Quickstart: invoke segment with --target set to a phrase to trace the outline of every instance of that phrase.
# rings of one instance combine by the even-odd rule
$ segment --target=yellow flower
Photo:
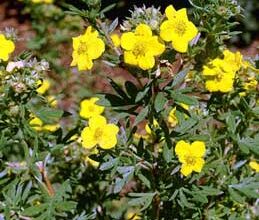
[[[38,87],[36,91],[40,94],[42,95],[46,93],[46,92],[50,87],[50,81],[48,80],[42,80],[44,81],[39,80],[38,82],[37,80],[37,84],[41,87]]]
[[[233,66],[232,68],[231,63],[229,63],[224,60],[217,58],[216,58],[207,65],[203,67],[203,71],[202,73],[206,78],[206,84],[205,82],[206,89],[212,92],[220,91],[221,92],[229,92],[233,90],[233,86],[235,75],[235,71],[233,71]]]
[[[39,118],[35,116],[30,120],[29,124],[37,131],[48,131],[53,132],[57,130],[60,126],[59,124],[48,124],[44,125],[43,121]]]
[[[225,63],[228,64],[226,67],[230,67],[232,70],[233,71],[235,72],[239,70],[243,64],[243,57],[240,52],[238,52],[234,53],[226,49],[223,51],[224,59]]]
[[[253,170],[254,168],[255,172],[259,172],[259,163],[258,163],[255,161],[250,161],[249,165]]]
[[[121,43],[120,40],[120,38],[118,34],[112,34],[111,37],[111,39],[115,47],[119,47]]]
[[[91,97],[93,98],[83,100],[80,104],[80,116],[87,119],[92,117],[97,116],[103,113],[105,107],[94,104],[100,99],[96,97]]]
[[[121,47],[125,50],[124,55],[124,59],[125,63],[132,65],[138,66],[142,69],[145,70],[153,68],[155,64],[155,58],[153,57],[160,55],[164,52],[165,48],[163,43],[159,42],[158,37],[152,35],[152,31],[150,27],[148,25],[144,24],[139,24],[136,28],[135,32],[127,32],[122,34],[121,39]]]
[[[119,128],[114,124],[107,124],[106,120],[103,116],[99,115],[97,116],[91,117],[89,120],[89,127],[85,127],[82,132],[81,135],[83,141],[82,144],[84,148],[90,149],[97,145],[98,144],[101,148],[105,149],[109,149],[114,147],[117,143],[117,133],[119,132]]]
[[[172,42],[172,46],[175,50],[179,52],[184,53],[187,51],[188,47],[188,43],[197,35],[198,31],[194,24],[188,20],[186,8],[181,9],[177,11],[176,11],[172,5],[171,5],[166,8],[165,12],[166,16],[168,19],[161,24],[160,29],[160,35],[162,39],[168,42]]]
[[[79,70],[90,70],[93,66],[93,60],[98,58],[101,56],[105,49],[105,45],[103,41],[98,37],[98,33],[95,29],[94,31],[91,26],[89,26],[86,31],[84,35],[81,35],[77,37],[73,38],[73,55],[72,53],[73,60],[71,64],[71,66],[75,66],[77,65]]]
[[[205,148],[205,143],[201,141],[196,141],[191,144],[188,143],[182,140],[176,143],[175,152],[178,157],[180,162],[182,163],[181,172],[184,176],[188,176],[190,174],[194,171],[197,172],[201,172],[201,170],[205,162],[203,158],[205,154],[206,149]]]
[[[2,34],[0,34],[0,60],[7,61],[9,59],[9,55],[14,51],[15,47],[14,43],[13,42],[13,41],[6,39],[6,37]]]

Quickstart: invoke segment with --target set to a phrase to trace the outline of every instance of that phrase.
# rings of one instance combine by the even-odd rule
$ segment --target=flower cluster
[[[217,92],[217,91],[225,93],[233,90],[234,78],[235,80],[236,72],[241,68],[242,62],[242,55],[238,52],[234,53],[228,50],[224,50],[223,55],[225,56],[222,58],[217,58],[213,60],[209,63],[203,67],[203,71],[202,73],[205,78],[206,82],[205,85],[207,90],[211,92]]]
[[[84,128],[81,134],[83,148],[84,147],[88,149],[91,149],[97,145],[98,145],[103,149],[109,149],[114,147],[117,143],[117,135],[119,131],[119,128],[114,124],[107,123],[107,122],[106,118],[101,115],[105,108],[94,103],[99,99],[94,97],[87,100],[82,100],[81,105],[80,116],[84,118],[89,119],[88,124],[88,126]]]

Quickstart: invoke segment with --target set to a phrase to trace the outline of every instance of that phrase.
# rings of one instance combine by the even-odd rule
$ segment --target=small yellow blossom
[[[9,55],[14,51],[15,47],[14,43],[13,42],[13,41],[6,39],[6,37],[2,34],[0,34],[0,60],[7,61],[9,59]]]
[[[244,83],[244,89],[248,91],[251,90],[256,90],[257,85],[258,83],[256,79],[254,78],[256,77],[248,77],[248,82]]]
[[[229,92],[233,90],[233,86],[236,73],[241,67],[242,63],[242,56],[239,52],[235,53],[233,53],[225,49],[223,53],[225,58],[221,59],[222,58],[216,58],[209,63],[207,65],[203,66],[203,71],[202,73],[206,80],[205,85],[207,90],[211,92],[215,92],[219,91],[224,93]]]
[[[97,116],[91,117],[89,120],[89,127],[85,127],[82,132],[81,135],[83,141],[82,144],[84,148],[90,149],[94,147],[98,144],[101,148],[106,149],[114,148],[117,143],[117,133],[119,132],[119,128],[114,124],[107,124],[106,118],[100,115],[99,115]]]
[[[259,172],[259,163],[258,163],[255,161],[250,161],[249,164],[250,167],[256,171],[254,172]]]
[[[157,36],[153,36],[151,28],[148,25],[144,24],[139,24],[136,28],[135,32],[127,32],[122,34],[121,39],[121,47],[125,50],[124,55],[124,59],[125,63],[132,65],[138,66],[142,69],[145,70],[153,68],[155,64],[155,56],[161,55],[164,52],[165,48],[164,44],[160,42],[159,41]]]
[[[39,118],[35,116],[30,120],[29,124],[37,131],[48,131],[53,132],[57,130],[60,126],[59,124],[48,124],[44,125],[43,121]]]
[[[50,81],[48,80],[42,80],[44,81],[39,80],[38,82],[37,80],[37,84],[41,87],[38,87],[36,91],[40,94],[42,95],[45,94],[50,87]]]
[[[83,100],[80,104],[80,116],[87,119],[92,117],[97,116],[102,114],[104,110],[104,107],[96,104],[95,103],[100,99],[96,97],[91,97],[93,98]]]
[[[178,157],[180,162],[182,163],[181,172],[184,176],[188,176],[190,174],[194,171],[197,172],[201,172],[201,170],[205,162],[203,158],[205,154],[206,149],[205,148],[205,143],[201,141],[196,141],[191,144],[188,143],[182,140],[176,143],[175,152]]]
[[[92,69],[93,65],[93,60],[98,58],[101,56],[105,49],[105,45],[103,41],[103,40],[98,37],[98,32],[95,30],[90,26],[89,26],[86,31],[84,35],[82,35],[73,38],[73,55],[72,53],[73,60],[71,64],[71,66],[75,66],[77,65],[79,70],[88,70]]]
[[[112,34],[111,37],[111,39],[115,47],[119,47],[121,43],[120,40],[120,38],[118,34]]]
[[[177,11],[176,11],[172,5],[171,5],[166,8],[165,13],[168,20],[165,21],[161,24],[160,29],[160,35],[162,39],[168,42],[172,42],[172,46],[175,50],[179,52],[184,53],[187,51],[188,47],[188,43],[197,35],[198,31],[194,24],[188,20],[186,8],[183,8]]]

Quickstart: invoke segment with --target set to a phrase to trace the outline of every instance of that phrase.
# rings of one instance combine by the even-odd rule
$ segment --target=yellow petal
[[[91,129],[102,128],[105,126],[106,126],[107,122],[106,123],[106,118],[100,115],[92,117],[89,120],[89,126]]]
[[[136,28],[135,33],[136,35],[141,36],[145,36],[149,37],[147,36],[152,36],[152,31],[150,27],[148,25],[144,24],[139,24]]]
[[[196,158],[196,162],[193,167],[193,170],[197,172],[201,172],[202,169],[205,163],[204,159],[200,158]]]
[[[131,65],[137,65],[138,63],[137,57],[130,51],[125,51],[124,54],[124,62]]]
[[[168,21],[165,21],[161,24],[160,29],[160,36],[163,40],[168,42],[171,41],[172,41],[172,33],[174,22],[170,20],[166,20]]]
[[[176,13],[175,13],[177,17],[182,19],[188,21],[187,11],[186,8],[182,8],[182,9],[176,11]]]
[[[136,38],[134,34],[135,33],[129,32],[125,33],[123,33],[121,37],[121,47],[126,50],[132,50],[134,46],[136,41]]]
[[[119,47],[120,45],[120,38],[118,34],[112,34],[111,37],[111,39],[115,47]]]
[[[191,151],[190,151],[193,156],[198,157],[203,157],[206,151],[205,144],[204,142],[200,141],[194,141],[191,145]]]
[[[185,155],[189,152],[190,146],[190,144],[182,140],[181,140],[178,142],[177,143],[175,147],[175,152],[178,157],[184,155]]]
[[[173,37],[172,42],[172,47],[177,51],[181,53],[183,53],[187,52],[188,47],[188,43],[190,43],[183,38],[177,37],[175,37],[177,38]]]
[[[165,10],[166,17],[169,19],[174,19],[176,15],[176,11],[173,6],[174,5],[171,5],[167,6],[167,8]]]
[[[117,143],[117,134],[119,131],[119,127],[113,124],[109,124],[103,127],[104,130],[103,131],[104,133],[101,140],[99,144],[101,148],[106,149],[110,149],[114,147]]]
[[[144,70],[150,69],[154,67],[155,63],[155,60],[153,56],[151,56],[145,55],[147,56],[142,56],[138,57],[139,60],[138,61],[139,67]]]
[[[96,39],[94,40],[90,43],[88,45],[88,50],[87,52],[90,59],[96,59],[100,57],[105,50],[105,46],[104,42],[100,39]]]
[[[182,164],[181,171],[181,173],[185,176],[187,176],[191,174],[193,170],[191,166],[189,166],[186,164]]]
[[[97,142],[94,137],[94,133],[92,131],[89,127],[85,127],[81,133],[82,142],[82,146],[88,149],[90,149],[94,147],[96,144],[97,146]]]

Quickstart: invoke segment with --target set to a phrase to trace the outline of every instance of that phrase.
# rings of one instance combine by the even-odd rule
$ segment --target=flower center
[[[141,42],[137,42],[134,47],[133,52],[132,50],[133,54],[137,57],[140,56],[144,56],[146,52],[146,48],[143,42],[139,43]]]
[[[187,165],[192,166],[194,166],[196,162],[196,158],[192,156],[188,155],[186,157],[185,155],[185,160],[187,164]]]
[[[174,30],[179,36],[183,36],[185,34],[186,30],[187,27],[186,22],[183,21],[183,20],[179,20],[175,23]]]
[[[88,53],[87,52],[87,48],[88,50],[86,43],[84,42],[80,42],[78,49],[78,51],[77,51],[79,55],[84,54]]]
[[[98,141],[102,138],[103,133],[103,129],[100,127],[96,129],[94,134],[94,138]]]

